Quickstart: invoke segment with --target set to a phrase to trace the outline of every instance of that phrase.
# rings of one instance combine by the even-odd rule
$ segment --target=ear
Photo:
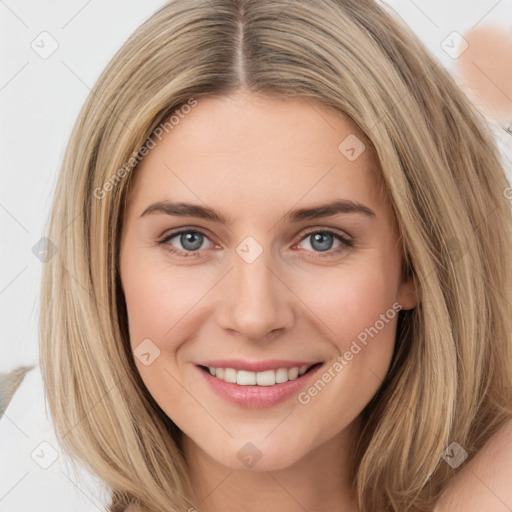
[[[397,298],[397,302],[402,305],[402,310],[409,310],[414,308],[417,306],[419,299],[419,290],[417,286],[413,277],[411,276],[410,278],[402,280],[398,290]]]

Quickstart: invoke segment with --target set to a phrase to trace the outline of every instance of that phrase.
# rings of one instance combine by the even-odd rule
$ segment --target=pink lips
[[[323,365],[318,365],[301,376],[293,380],[271,386],[250,385],[246,386],[230,383],[211,375],[209,371],[197,366],[199,372],[214,392],[229,402],[241,407],[256,408],[265,408],[274,406],[299,393],[310,381]],[[268,361],[255,366],[259,368],[257,370],[249,369],[247,365],[240,369],[251,371],[263,371],[272,369],[308,365],[312,364],[305,362],[294,362],[289,366],[283,365],[284,361],[278,361],[277,367],[275,361]],[[232,367],[234,360],[230,361],[209,361],[208,364],[201,363],[201,365],[227,368]]]

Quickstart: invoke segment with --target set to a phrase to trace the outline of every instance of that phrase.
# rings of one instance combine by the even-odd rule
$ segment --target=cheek
[[[134,349],[142,340],[147,338],[154,339],[159,346],[165,344],[168,349],[169,339],[173,338],[173,332],[179,330],[180,325],[194,305],[198,304],[212,286],[208,284],[211,280],[196,268],[177,267],[173,269],[169,266],[163,265],[161,261],[149,264],[133,255],[124,261],[122,279],[128,314],[131,345]]]
[[[326,280],[320,288],[315,288],[316,294],[310,292],[308,305],[329,329],[325,330],[336,353],[315,381],[298,396],[299,401],[309,413],[309,421],[315,424],[316,429],[323,432],[322,439],[327,439],[347,426],[353,419],[357,417],[378,391],[389,368],[395,344],[396,328],[400,306],[396,301],[396,284],[390,281],[391,274],[367,271],[363,272],[354,270],[353,272],[345,272],[337,279]]]
[[[347,266],[333,274],[330,279],[317,280],[314,287],[307,284],[307,305],[318,319],[317,323],[335,348],[335,353],[320,378],[328,389],[324,392],[322,383],[305,396],[302,403],[308,403],[315,400],[316,393],[325,397],[318,402],[336,404],[331,411],[335,428],[343,426],[348,418],[356,416],[376,393],[389,368],[395,344],[397,320],[400,307],[396,300],[398,274],[388,261],[381,264],[374,260],[371,264],[368,260],[364,265]],[[304,287],[301,293],[306,294]]]
[[[334,270],[323,278],[316,275],[313,280],[302,280],[300,295],[307,298],[304,303],[312,310],[326,327],[329,336],[341,350],[350,345],[350,341],[356,337],[367,328],[374,325],[386,311],[393,307],[397,296],[397,286],[396,277],[392,269],[385,269],[377,264],[357,268],[348,266],[342,269]]]
[[[193,410],[193,404],[179,383],[183,378],[178,359],[180,346],[187,343],[189,334],[195,332],[191,328],[194,324],[196,310],[213,285],[212,279],[196,268],[172,267],[143,256],[138,257],[134,250],[128,257],[122,259],[121,274],[128,315],[130,343],[133,353],[134,361],[140,375],[149,392],[172,419],[181,418],[181,412]],[[172,411],[168,406],[172,403]]]

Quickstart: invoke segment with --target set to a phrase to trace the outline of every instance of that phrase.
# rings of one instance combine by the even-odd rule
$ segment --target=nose
[[[226,330],[238,333],[241,337],[255,341],[262,341],[272,333],[282,330],[290,329],[294,321],[293,294],[277,273],[271,266],[270,257],[266,257],[269,251],[265,251],[253,262],[249,263],[235,253],[233,268],[228,275],[222,292],[224,296],[219,316],[219,322],[221,327]]]

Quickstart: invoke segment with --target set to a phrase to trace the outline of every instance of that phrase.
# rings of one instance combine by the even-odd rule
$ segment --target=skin
[[[484,510],[495,512],[509,512],[512,508],[512,488],[510,484],[510,476],[512,472],[512,422],[508,419],[476,454],[459,468],[435,507],[434,512],[480,512]]]
[[[508,30],[492,25],[475,27],[467,32],[464,37],[468,45],[467,49],[457,61],[457,70],[466,93],[489,115],[507,127],[512,123],[512,69],[510,65],[512,58],[512,33]]]
[[[234,405],[215,394],[201,377],[195,363],[202,360],[238,357],[256,361],[274,358],[324,362],[324,368],[331,367],[364,329],[372,326],[396,301],[409,310],[418,304],[412,281],[403,280],[400,271],[402,256],[392,207],[377,177],[376,165],[368,147],[352,162],[337,147],[350,134],[362,136],[353,122],[325,107],[300,100],[277,101],[241,93],[219,99],[201,99],[196,107],[146,155],[133,178],[123,221],[120,261],[120,274],[127,305],[132,349],[149,337],[161,353],[148,367],[135,357],[138,371],[153,398],[184,433],[184,448],[202,511],[211,512],[230,510],[295,512],[299,509],[348,512],[357,510],[350,488],[349,458],[360,427],[359,415],[377,391],[389,367],[395,340],[397,315],[390,319],[357,355],[305,406],[295,396],[271,408],[251,409]],[[356,212],[292,223],[282,218],[292,209],[316,206],[340,198],[360,202],[375,212],[374,218]],[[194,217],[180,217],[157,213],[140,216],[151,203],[164,200],[182,201],[209,207],[232,220],[230,225]],[[193,253],[178,235],[164,244],[157,243],[173,230],[189,226],[205,234],[197,257],[169,253],[166,246]],[[343,244],[335,237],[326,239],[333,247],[323,252],[313,236],[328,229],[353,240],[353,248],[336,251]],[[250,264],[235,251],[241,242],[252,235],[264,252]],[[263,456],[252,468],[246,467],[236,455],[247,442],[252,442]]]

